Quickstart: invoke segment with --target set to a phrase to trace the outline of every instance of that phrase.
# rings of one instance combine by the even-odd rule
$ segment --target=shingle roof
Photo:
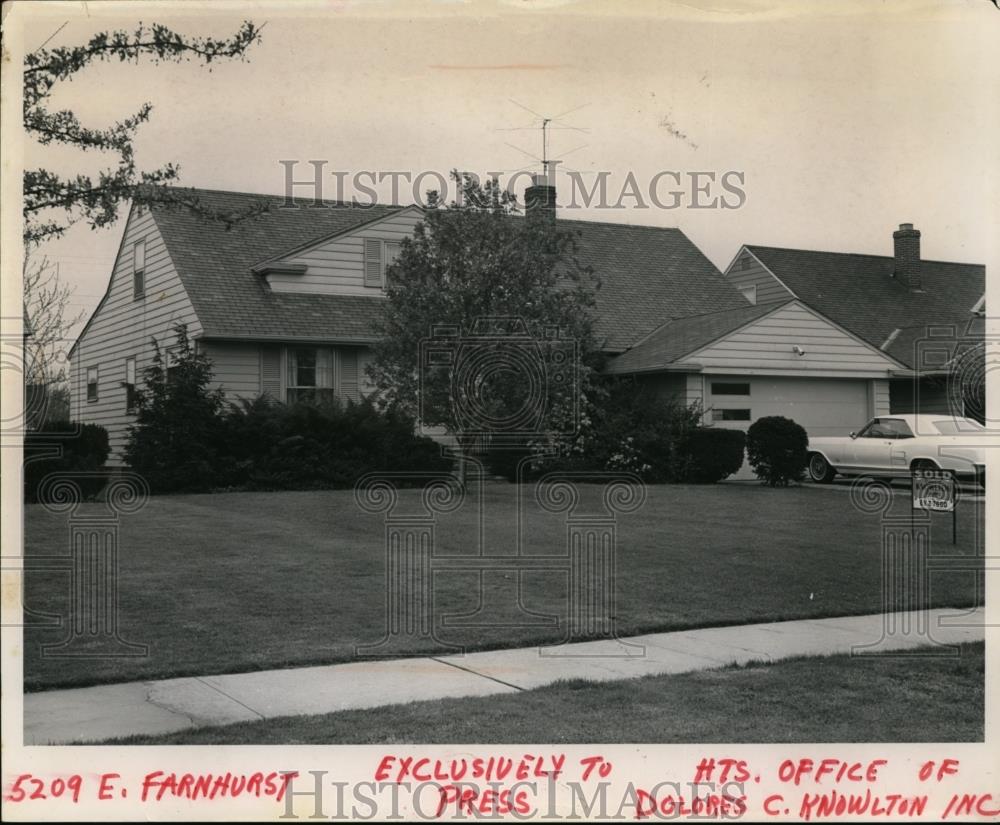
[[[153,205],[153,213],[168,250],[207,337],[309,338],[346,340],[371,338],[371,323],[380,310],[381,300],[376,297],[273,293],[262,278],[250,272],[253,265],[305,244],[392,214],[403,207],[377,205],[364,207],[327,201],[329,208],[314,208],[312,199],[296,199],[299,208],[281,208],[283,197],[207,190],[190,190],[205,207],[223,213],[239,213],[258,201],[270,201],[271,211],[235,224],[229,229],[220,221],[206,220],[190,209]]]
[[[237,223],[228,231],[221,222],[204,220],[189,210],[153,206],[156,221],[207,336],[336,339],[371,339],[371,323],[380,310],[380,297],[272,293],[262,278],[250,272],[252,266],[308,243],[392,214],[405,207],[387,206],[358,207],[331,203],[332,208],[307,208],[312,199],[302,199],[303,209],[273,209],[255,218]],[[744,299],[690,240],[678,229],[559,219],[559,226],[578,232],[577,259],[593,268],[602,285],[596,296],[596,330],[608,349],[622,351],[668,319],[746,305]],[[207,190],[191,190],[205,206],[220,212],[239,212],[258,200],[270,200],[275,208],[283,202],[282,197]]]
[[[789,303],[789,300],[756,305],[745,304],[741,307],[677,319],[666,323],[628,351],[613,359],[607,364],[606,371],[610,373],[629,373],[662,368],[727,334]]]
[[[678,229],[559,219],[559,225],[579,232],[577,256],[581,263],[591,266],[602,283],[596,294],[596,329],[599,337],[606,339],[608,349],[618,351],[628,348],[668,320],[725,309],[738,309],[746,306],[746,301],[694,244]]]
[[[805,303],[877,348],[882,348],[894,331],[953,323],[964,327],[970,316],[970,310],[985,291],[985,267],[981,265],[922,260],[921,265],[922,291],[913,291],[893,276],[894,257],[815,251],[748,245],[748,249],[778,278]],[[885,348],[890,355],[912,366],[913,358],[912,337],[897,334],[898,340]]]

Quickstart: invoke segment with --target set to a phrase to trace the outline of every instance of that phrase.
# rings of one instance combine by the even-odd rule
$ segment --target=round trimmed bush
[[[691,431],[685,439],[683,450],[687,472],[684,481],[695,483],[714,483],[722,480],[738,471],[742,465],[744,456],[745,434],[740,430],[705,427],[700,427]]]
[[[751,425],[747,433],[746,442],[747,458],[757,477],[770,486],[787,486],[790,481],[797,481],[803,478],[807,462],[808,438],[806,431],[793,420],[780,416],[761,417]]]

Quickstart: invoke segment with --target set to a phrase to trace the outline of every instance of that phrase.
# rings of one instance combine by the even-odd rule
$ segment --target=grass
[[[984,741],[984,644],[961,645],[959,658],[882,656],[861,658],[846,656],[818,657],[616,682],[565,682],[516,694],[419,702],[373,709],[274,719],[118,740],[107,744],[355,744],[446,743],[450,744],[593,743],[930,742]]]
[[[67,631],[34,627],[25,629],[25,686],[28,690],[338,662],[354,659],[354,645],[377,642],[385,633],[385,561],[383,516],[360,512],[349,490],[156,497],[139,513],[122,517],[120,529],[120,633],[128,641],[150,645],[146,658],[43,658],[39,644],[59,642]],[[881,517],[854,511],[847,493],[803,488],[771,489],[755,485],[653,486],[642,509],[618,519],[617,625],[620,635],[710,626],[877,612],[881,610]],[[560,628],[544,624],[513,625],[508,607],[516,602],[517,574],[499,569],[483,573],[482,589],[487,602],[503,609],[481,615],[477,627],[442,626],[441,615],[476,611],[480,584],[477,572],[437,572],[434,577],[434,615],[440,640],[472,649],[518,646],[561,639]],[[67,518],[34,505],[25,508],[26,566],[25,604],[34,611],[66,614],[70,580],[66,573],[30,569],[31,557],[67,553]],[[487,553],[511,554],[515,540],[516,487],[501,484],[484,487],[484,533]],[[562,617],[566,608],[566,573],[558,571],[530,571],[522,575],[522,602],[530,610]],[[473,506],[468,504],[439,518],[436,552],[459,556],[476,555],[479,535]],[[934,553],[982,554],[983,519],[969,505],[961,513],[957,548],[950,545],[950,515],[934,516]],[[564,552],[566,537],[565,516],[527,507],[525,555]],[[967,606],[980,603],[984,595],[972,572],[935,571],[927,606]],[[580,507],[587,512],[599,506],[599,489],[585,485]],[[419,510],[419,491],[401,491],[400,508]],[[441,651],[431,639],[408,645],[411,652]],[[894,513],[908,519],[907,500],[899,496]],[[101,512],[102,504],[83,505],[81,514]]]

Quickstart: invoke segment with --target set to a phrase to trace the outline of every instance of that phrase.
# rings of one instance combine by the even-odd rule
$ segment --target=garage
[[[810,436],[845,435],[860,428],[870,417],[869,381],[861,379],[808,378],[804,377],[761,377],[741,375],[704,375],[706,407],[711,425],[746,430],[752,422],[761,417],[779,415],[791,418],[803,426]]]
[[[861,428],[870,418],[869,381],[861,379],[844,379],[792,377],[758,377],[742,375],[703,375],[707,417],[712,426],[747,430],[752,422],[761,417],[779,415],[791,418],[804,427],[810,437],[845,435]],[[730,478],[750,479],[755,476],[745,461],[740,471]]]

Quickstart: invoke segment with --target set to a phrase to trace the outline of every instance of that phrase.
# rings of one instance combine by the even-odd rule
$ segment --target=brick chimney
[[[553,221],[556,217],[556,188],[546,175],[542,174],[532,175],[532,185],[525,189],[525,200],[526,216],[533,218],[542,218]]]
[[[915,229],[911,223],[904,223],[893,233],[894,245],[894,275],[897,279],[911,290],[921,290],[920,231]]]

